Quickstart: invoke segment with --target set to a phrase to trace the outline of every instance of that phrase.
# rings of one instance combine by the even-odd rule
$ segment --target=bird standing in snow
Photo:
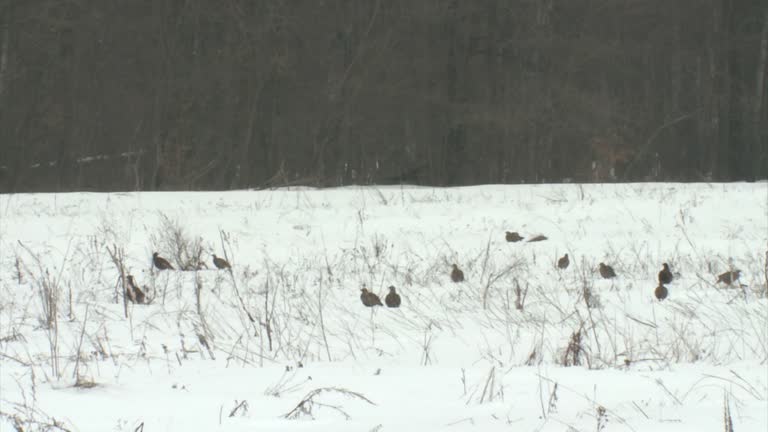
[[[360,297],[363,304],[367,307],[379,306],[383,306],[380,299],[376,294],[369,291],[365,288],[362,288]]]
[[[170,263],[169,261],[164,258],[159,256],[158,252],[154,252],[153,255],[153,262],[154,266],[160,270],[174,270],[174,268]]]
[[[566,269],[569,265],[570,263],[568,254],[566,253],[564,256],[559,259],[557,265],[559,269]]]
[[[663,263],[663,268],[658,274],[658,280],[660,284],[667,284],[671,283],[673,279],[673,275],[667,263]]]
[[[505,238],[507,242],[517,242],[523,240],[524,237],[522,237],[516,232],[512,232],[506,231]]]
[[[602,277],[606,279],[608,279],[613,278],[617,276],[613,268],[612,267],[601,262],[599,265],[599,272]]]
[[[659,283],[654,292],[656,298],[660,301],[666,299],[668,295],[668,289],[661,283]]]
[[[389,293],[386,295],[385,300],[386,305],[391,308],[398,308],[401,303],[401,298],[399,294],[397,294],[395,286],[389,286]]]
[[[452,281],[455,283],[463,282],[464,280],[464,275],[463,271],[458,268],[457,264],[453,264],[452,267],[453,267],[450,276]]]
[[[739,270],[733,270],[735,271],[731,271],[723,273],[719,275],[718,274],[718,278],[717,283],[722,282],[728,285],[729,285],[739,279],[741,271]]]

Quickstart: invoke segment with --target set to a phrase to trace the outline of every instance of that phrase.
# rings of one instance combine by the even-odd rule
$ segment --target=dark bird
[[[174,270],[174,268],[170,263],[170,262],[162,257],[160,257],[158,253],[154,251],[153,256],[153,262],[155,266],[156,267],[160,270]]]
[[[660,301],[666,299],[668,295],[668,290],[661,282],[656,288],[654,292],[656,298]]]
[[[460,270],[456,264],[451,265],[453,268],[451,272],[451,280],[456,283],[465,281],[464,280],[464,274],[462,270]]]
[[[132,275],[127,275],[128,288],[126,286],[126,294],[129,299],[133,302],[139,304],[144,304],[146,297],[144,293],[141,289],[136,283]]]
[[[398,308],[401,303],[401,298],[399,294],[397,294],[395,286],[389,286],[389,293],[386,295],[385,300],[386,305],[391,308]]]
[[[362,288],[360,297],[363,304],[367,307],[379,306],[383,306],[379,297],[375,294],[369,291],[365,288]]]
[[[224,259],[216,256],[217,255],[213,254],[213,262],[215,266],[219,269],[227,269],[231,268],[231,267],[227,260]]]
[[[541,234],[540,234],[528,240],[528,242],[536,242],[543,241],[548,239],[547,237]]]
[[[525,239],[518,234],[520,233],[515,232],[511,232],[507,231],[505,237],[506,241],[509,242],[517,242],[522,240]]]
[[[733,270],[735,271],[731,271],[723,273],[719,275],[718,274],[718,278],[717,282],[722,282],[728,285],[729,285],[733,282],[739,279],[741,271],[739,270]]]
[[[658,274],[658,280],[660,284],[667,284],[671,283],[673,279],[673,275],[667,263],[663,263],[663,268]]]
[[[616,273],[612,267],[601,262],[599,265],[599,271],[601,276],[606,279],[612,278],[616,277]]]
[[[557,265],[559,269],[566,269],[569,265],[570,263],[568,254],[566,253],[565,255],[558,260]]]

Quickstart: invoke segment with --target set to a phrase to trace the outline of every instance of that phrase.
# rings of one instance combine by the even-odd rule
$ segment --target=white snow
[[[467,431],[723,431],[726,399],[735,431],[768,431],[768,183],[480,186],[461,188],[373,187],[220,192],[28,194],[0,195],[0,431],[42,430],[55,420],[71,431]],[[157,272],[151,268],[152,251],[172,259],[163,227],[177,221],[189,240],[201,239],[206,270]],[[150,305],[130,305],[125,319],[122,300],[115,302],[119,274],[106,249],[124,249],[126,269],[154,300]],[[363,285],[383,297],[394,284],[404,299],[401,309],[364,308],[359,299]],[[41,296],[45,283],[58,294],[56,327],[47,329]],[[667,261],[675,274],[667,301],[655,300],[656,274]],[[581,328],[581,366],[562,366],[572,334]],[[527,237],[544,233],[547,241],[506,243],[503,232],[510,230]],[[734,286],[715,284],[718,273],[740,268],[742,277]],[[226,255],[234,267],[233,275],[213,268],[211,254]],[[601,261],[613,266],[619,277],[601,280],[596,268]],[[454,285],[449,278],[452,262],[464,270],[466,282]],[[571,266],[562,272],[554,263],[568,251]],[[318,389],[310,404],[286,417],[308,395]],[[523,311],[515,308],[517,286],[525,294]],[[593,294],[588,309],[583,294],[584,286]],[[196,285],[202,286],[198,308]]]

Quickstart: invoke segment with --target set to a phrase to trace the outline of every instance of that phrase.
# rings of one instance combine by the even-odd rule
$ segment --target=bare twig
[[[126,281],[126,274],[124,264],[125,260],[125,256],[123,248],[118,248],[116,244],[111,249],[107,246],[108,252],[112,261],[116,267],[119,273],[120,281],[124,310],[124,314],[125,318],[128,318],[128,309],[127,289],[128,285]]]
[[[323,316],[323,303],[322,292],[323,278],[321,270],[319,277],[318,300],[318,310],[320,326],[321,333],[325,347],[328,361],[331,362],[332,360],[331,356],[328,342],[326,334]]]
[[[356,392],[340,388],[330,387],[326,387],[324,388],[319,388],[311,391],[298,403],[296,407],[289,412],[283,415],[282,417],[288,419],[297,419],[306,416],[313,417],[312,410],[314,405],[332,408],[341,413],[348,419],[351,417],[339,407],[318,402],[314,400],[317,396],[323,393],[336,393],[360,400],[375,406],[376,404],[361,394]]]
[[[248,404],[246,400],[240,401],[242,402],[237,403],[237,399],[236,401],[235,399],[236,405],[230,412],[228,416],[230,418],[235,416],[238,412],[238,411],[242,411],[243,415],[245,415],[248,411]]]
[[[241,307],[248,319],[252,324],[254,328],[254,334],[258,334],[258,330],[255,320],[248,310],[239,291],[233,269],[230,266],[227,270],[230,276],[234,291]],[[233,262],[229,254],[228,249],[232,250],[229,240],[229,235],[221,229],[220,232],[220,240],[225,259],[231,263]]]
[[[724,432],[734,432],[732,417],[730,410],[729,398],[727,392],[724,395]]]
[[[197,334],[202,346],[206,348],[211,358],[215,360],[213,348],[211,345],[213,342],[213,335],[208,324],[203,311],[201,298],[203,289],[202,280],[198,271],[195,271],[195,287],[196,309],[204,335]]]
[[[75,367],[73,373],[73,378],[79,381],[80,376],[79,369],[81,357],[82,349],[82,345],[84,337],[89,312],[90,304],[87,304],[82,325],[78,346],[77,350]]]

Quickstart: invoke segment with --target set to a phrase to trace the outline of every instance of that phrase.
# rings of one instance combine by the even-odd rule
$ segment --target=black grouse
[[[154,252],[153,255],[153,264],[160,270],[174,270],[174,268],[170,263],[169,261],[164,258],[159,256],[158,252]]]
[[[231,268],[231,267],[227,260],[224,259],[213,254],[213,262],[215,266],[219,269],[227,269]]]
[[[522,237],[516,232],[512,232],[506,231],[505,238],[507,242],[517,242],[523,240],[524,237]]]
[[[399,294],[397,294],[395,286],[389,286],[389,293],[386,295],[385,300],[386,305],[391,308],[398,308],[401,303],[401,298]]]
[[[660,301],[666,299],[668,295],[668,290],[664,285],[660,283],[656,288],[654,292],[656,298]]]
[[[667,284],[671,283],[673,279],[673,275],[667,263],[663,263],[663,268],[658,274],[658,280],[660,284]]]
[[[729,285],[739,279],[741,271],[739,270],[733,270],[735,271],[731,271],[723,273],[719,275],[718,274],[718,278],[717,282],[722,282],[728,285]]]
[[[570,263],[568,254],[566,253],[564,256],[559,259],[557,265],[559,269],[566,269],[569,265]]]
[[[367,307],[379,306],[383,306],[380,299],[376,294],[369,291],[365,288],[362,288],[360,297],[363,304]]]
[[[612,267],[601,262],[599,265],[599,271],[601,276],[606,279],[612,278],[616,277],[616,273]]]
[[[460,270],[456,264],[451,265],[453,267],[450,277],[451,275],[451,280],[456,283],[465,281],[464,280],[464,274],[462,270]]]

